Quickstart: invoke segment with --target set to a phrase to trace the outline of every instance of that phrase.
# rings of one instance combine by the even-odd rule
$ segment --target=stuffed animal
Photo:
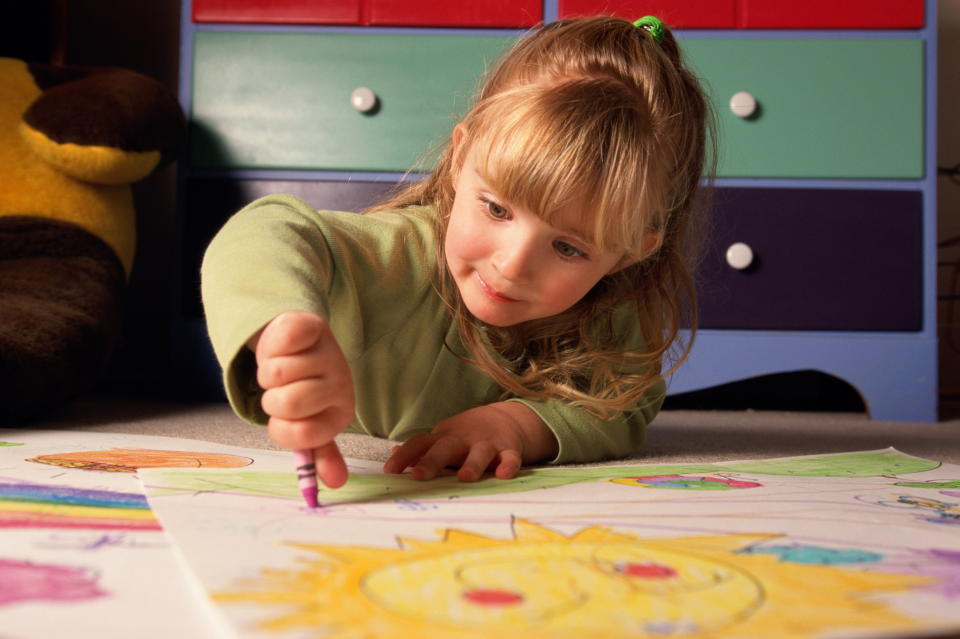
[[[185,133],[185,120],[175,96],[157,81],[129,70],[110,68],[77,68],[29,64],[18,59],[0,58],[0,424],[16,424],[39,416],[92,387],[102,377],[121,329],[123,295],[136,252],[135,217],[130,183],[140,180],[173,158]]]

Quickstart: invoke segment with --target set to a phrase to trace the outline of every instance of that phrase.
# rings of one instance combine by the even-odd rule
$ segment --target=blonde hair
[[[685,66],[674,36],[666,29],[659,43],[646,31],[620,18],[601,17],[551,22],[522,38],[488,75],[463,123],[464,138],[458,145],[448,144],[429,178],[411,185],[368,212],[431,204],[439,211],[438,289],[446,301],[474,364],[489,375],[510,395],[567,400],[603,418],[645,403],[645,394],[688,355],[696,323],[696,297],[693,277],[698,215],[704,208],[696,195],[710,155],[712,117],[699,83]],[[604,278],[573,307],[555,316],[508,327],[483,326],[466,310],[443,260],[443,236],[455,196],[454,181],[469,149],[477,149],[480,168],[493,190],[512,204],[534,212],[549,223],[553,214],[574,203],[593,216],[586,237],[601,250],[621,251],[637,262]],[[614,313],[630,303],[646,341],[643,351],[623,351],[614,332]],[[676,344],[681,346],[666,374],[662,364]],[[691,329],[690,340],[680,344],[679,330],[686,323]],[[659,241],[653,251],[642,253],[652,233]]]

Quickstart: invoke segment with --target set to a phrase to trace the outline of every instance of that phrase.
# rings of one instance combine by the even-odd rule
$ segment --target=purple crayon
[[[309,508],[315,508],[319,505],[317,495],[318,487],[316,473],[316,468],[312,449],[294,450],[294,456],[297,474],[298,484],[300,490]]]

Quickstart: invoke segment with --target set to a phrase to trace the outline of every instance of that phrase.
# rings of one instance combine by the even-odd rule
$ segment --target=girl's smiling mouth
[[[518,302],[519,300],[504,295],[493,288],[483,279],[481,275],[477,271],[476,276],[479,285],[481,289],[487,296],[496,301],[503,302]]]

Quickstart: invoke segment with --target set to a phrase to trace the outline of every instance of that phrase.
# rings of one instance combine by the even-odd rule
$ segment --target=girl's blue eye
[[[575,247],[565,242],[557,241],[554,246],[558,253],[563,257],[572,258],[584,256],[584,253]]]

